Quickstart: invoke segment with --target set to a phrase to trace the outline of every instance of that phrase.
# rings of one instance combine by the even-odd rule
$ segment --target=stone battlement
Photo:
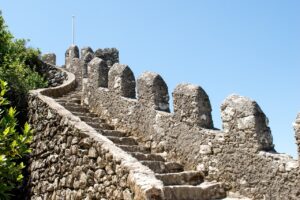
[[[174,113],[170,113],[168,89],[167,85],[160,75],[152,72],[146,72],[136,79],[129,66],[117,63],[119,59],[115,57],[117,50],[113,49],[110,53],[114,55],[106,58],[114,57],[116,62],[108,62],[105,57],[100,58],[90,50],[89,59],[85,60],[85,56],[79,58],[77,47],[72,47],[67,50],[68,55],[76,55],[77,57],[70,56],[66,58],[67,71],[80,75],[75,77],[82,90],[82,103],[118,129],[130,132],[139,142],[148,146],[152,152],[160,153],[170,160],[183,163],[186,169],[200,169],[206,172],[210,179],[224,182],[234,191],[238,191],[242,194],[257,199],[291,199],[299,197],[299,171],[298,162],[285,154],[279,154],[275,151],[271,132],[268,126],[268,120],[262,110],[256,102],[248,98],[236,95],[232,95],[226,98],[221,106],[221,113],[223,130],[214,129],[211,112],[212,110],[208,95],[200,86],[189,84],[179,84],[172,93],[173,99]],[[300,124],[298,119],[295,124],[295,128],[298,137]],[[77,59],[80,61],[81,65],[76,65]],[[114,63],[111,67],[108,63]]]

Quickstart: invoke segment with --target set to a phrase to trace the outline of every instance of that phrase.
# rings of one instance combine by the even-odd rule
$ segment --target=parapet
[[[142,105],[151,107],[155,110],[170,112],[169,105],[169,101],[168,88],[165,82],[160,75],[152,72],[144,72],[137,80],[137,89],[139,96],[139,101]]]
[[[296,120],[294,124],[295,135],[297,147],[298,147],[298,160],[300,165],[300,113],[298,113]]]
[[[99,51],[94,54],[90,52],[82,54],[81,61],[88,62],[85,58],[90,53],[92,60],[88,63],[87,76],[82,79],[83,86],[82,101],[87,107],[117,130],[122,130],[127,132],[151,150],[151,153],[160,153],[170,160],[182,163],[187,170],[203,170],[210,180],[219,180],[228,183],[228,187],[235,191],[240,191],[242,195],[250,196],[256,199],[299,199],[299,171],[298,162],[287,156],[275,152],[271,131],[268,125],[268,120],[264,113],[256,102],[248,98],[236,95],[231,95],[222,103],[221,112],[223,130],[214,129],[211,112],[212,108],[208,95],[200,86],[189,84],[179,84],[172,93],[173,97],[174,113],[169,112],[169,98],[167,85],[161,76],[152,72],[145,72],[135,81],[134,75],[129,66],[116,63],[111,66],[108,61],[114,56],[102,56],[104,50]],[[298,147],[300,152],[300,113],[294,125]]]
[[[236,95],[232,95],[227,97],[221,106],[221,115],[223,122],[223,131],[231,134],[235,134],[241,141],[250,141],[255,142],[257,146],[257,150],[263,150],[267,151],[274,150],[273,140],[270,128],[268,126],[268,120],[264,113],[256,102],[248,98]]]
[[[109,70],[106,64],[106,62],[101,59],[97,57],[96,57],[90,61],[88,65],[88,72],[89,72],[87,77],[89,78],[90,85],[94,87],[93,88],[103,87],[107,87],[108,85],[108,70]]]
[[[80,51],[81,55],[81,58],[84,58],[88,53],[93,54],[94,54],[94,53],[91,47],[83,47],[83,49],[82,47]]]
[[[70,67],[71,63],[74,58],[79,58],[79,50],[77,46],[75,45],[73,45],[69,47],[65,53],[65,64],[67,71]]]
[[[135,85],[136,87],[135,79],[134,75],[130,68],[126,65],[121,65],[123,64],[115,63],[110,69],[108,75],[108,88],[112,91],[121,96],[131,98],[135,98]]]
[[[46,53],[48,54],[43,54],[41,60],[42,58],[42,61],[48,64],[52,65],[56,65],[56,55],[53,53]]]
[[[109,66],[113,66],[115,63],[119,63],[119,51],[115,48],[107,48],[103,49],[97,49],[95,52],[95,57],[98,57],[102,59],[107,62],[108,67]]]
[[[213,123],[211,113],[212,110],[209,98],[205,91],[199,86],[194,85],[190,84],[179,84],[175,89],[173,93],[174,103],[174,107],[175,117],[180,121],[185,122],[191,125],[197,125],[201,127],[208,128],[213,128]]]

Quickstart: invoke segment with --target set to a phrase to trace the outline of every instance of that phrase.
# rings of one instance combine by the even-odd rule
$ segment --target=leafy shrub
[[[10,90],[7,96],[11,102],[11,104],[17,108],[21,115],[18,119],[23,125],[26,120],[26,106],[27,108],[26,96],[29,90],[42,87],[46,87],[47,83],[40,74],[35,71],[41,64],[39,60],[40,51],[36,49],[26,47],[26,40],[22,39],[14,39],[13,35],[8,31],[7,27],[3,18],[0,11],[0,78],[8,83]]]
[[[0,81],[0,199],[11,199],[12,195],[11,191],[15,189],[21,182],[23,178],[22,171],[24,164],[19,160],[26,154],[30,153],[30,150],[28,146],[32,139],[32,131],[26,122],[21,133],[16,130],[18,123],[16,117],[16,109],[12,107],[9,107],[9,102],[4,96],[7,92],[7,83],[1,80]]]

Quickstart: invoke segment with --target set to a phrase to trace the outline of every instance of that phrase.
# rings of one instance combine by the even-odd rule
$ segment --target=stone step
[[[162,156],[155,154],[148,154],[137,152],[131,152],[130,154],[134,157],[140,161],[158,161],[165,162],[165,160]]]
[[[64,102],[60,103],[63,104],[65,106],[70,106],[75,107],[86,108],[82,106],[81,107],[80,103],[76,103],[67,101],[68,102]]]
[[[94,117],[98,117],[97,114],[92,113],[88,112],[82,112],[70,111],[76,116],[85,116]]]
[[[81,100],[80,99],[72,98],[71,99],[67,98],[60,98],[55,100],[60,103],[74,103],[78,105],[82,104],[81,103]]]
[[[141,161],[141,163],[148,167],[156,173],[160,173],[158,174],[165,173],[171,173],[182,172],[183,170],[183,166],[178,163],[171,162],[153,161]]]
[[[88,112],[88,109],[80,106],[76,106],[66,105],[64,107],[70,111],[73,112],[71,111],[78,112]]]
[[[97,117],[93,117],[84,115],[77,115],[82,121],[89,122],[94,122],[105,123],[104,120],[101,119]]]
[[[130,152],[135,152],[146,153],[150,153],[150,148],[142,147],[144,146],[132,145],[116,145],[125,151]]]
[[[107,136],[107,138],[111,140],[113,142],[117,144],[124,145],[136,145],[138,144],[135,139],[128,137],[119,137]]]
[[[77,92],[78,93],[69,93],[65,95],[61,96],[64,98],[72,98],[81,99],[82,95]]]
[[[224,200],[251,200],[250,198],[243,196],[238,193],[230,192],[231,191],[227,192],[227,197],[221,199]]]
[[[97,131],[99,131],[102,135],[107,136],[120,137],[124,137],[128,136],[126,134],[126,132],[119,131],[115,130],[107,130],[97,129]]]
[[[156,178],[157,178],[163,182],[165,186],[174,185],[198,185],[204,181],[204,176],[203,172],[199,171],[186,171],[182,172],[176,173],[156,174]]]
[[[97,122],[86,122],[86,123],[95,129],[111,129],[109,130],[113,129],[113,127],[105,123]]]
[[[220,183],[209,182],[205,182],[197,186],[182,185],[178,186],[164,186],[164,195],[166,200],[206,200],[221,199],[226,197],[226,192],[222,184]]]

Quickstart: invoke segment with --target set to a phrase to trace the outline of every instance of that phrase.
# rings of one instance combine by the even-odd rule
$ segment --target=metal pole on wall
[[[74,25],[75,21],[75,16],[72,16],[72,45],[75,45],[75,23]]]

